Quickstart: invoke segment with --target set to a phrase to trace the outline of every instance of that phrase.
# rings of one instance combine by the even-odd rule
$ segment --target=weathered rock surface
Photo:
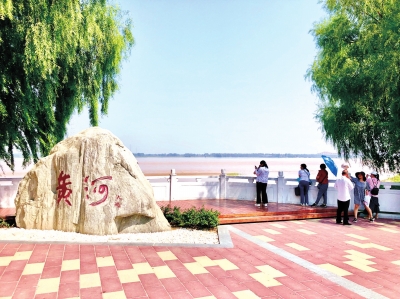
[[[18,226],[27,229],[57,230],[69,232],[77,232],[87,234],[104,235],[121,233],[150,232],[156,232],[170,230],[170,226],[154,199],[152,187],[142,172],[133,154],[123,145],[121,141],[110,132],[98,127],[93,127],[66,139],[56,145],[47,157],[42,158],[26,175],[20,183],[15,201],[16,209],[16,221]]]

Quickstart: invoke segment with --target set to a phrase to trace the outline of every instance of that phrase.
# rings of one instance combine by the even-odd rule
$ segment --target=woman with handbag
[[[298,173],[299,177],[299,183],[301,202],[301,206],[308,206],[308,192],[310,184],[310,173],[308,169],[307,168],[306,164],[300,164],[300,169]]]
[[[358,172],[354,175],[357,177],[351,177],[351,181],[355,184],[354,193],[354,217],[353,222],[355,223],[357,222],[358,212],[359,206],[363,203],[368,213],[370,222],[373,222],[374,220],[371,209],[368,207],[368,203],[366,199],[366,194],[370,189],[370,188],[366,181],[366,177],[364,172]]]
[[[311,206],[317,206],[321,198],[322,196],[323,198],[323,204],[321,204],[321,207],[326,207],[327,205],[327,190],[329,185],[328,176],[328,172],[326,169],[326,165],[321,163],[320,168],[320,169],[316,177],[317,182],[319,183],[317,187],[319,189],[318,194],[316,200]]]
[[[379,191],[380,184],[379,175],[376,171],[372,171],[370,175],[367,175],[367,184],[369,185],[370,189],[369,194],[371,197],[369,205],[370,210],[371,209],[372,213],[375,213],[375,219],[378,219],[378,213],[380,212],[378,195]]]
[[[255,205],[256,207],[260,207],[262,205],[266,207],[267,207],[268,201],[268,197],[266,192],[269,174],[269,171],[267,163],[263,160],[261,160],[259,167],[255,166],[255,168],[254,175],[255,173],[257,177],[256,180],[256,184],[257,200]]]

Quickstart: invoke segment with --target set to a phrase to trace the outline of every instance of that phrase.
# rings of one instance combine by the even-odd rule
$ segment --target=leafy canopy
[[[14,165],[13,150],[18,148],[22,153],[25,164],[32,160],[37,161],[39,155],[47,155],[54,144],[63,139],[66,133],[66,126],[74,111],[80,112],[86,106],[89,110],[91,126],[98,125],[99,110],[103,115],[107,113],[109,100],[118,88],[116,79],[121,67],[121,62],[127,55],[133,44],[133,37],[131,31],[131,20],[124,15],[117,6],[109,5],[106,0],[0,0],[0,157],[13,169]]]
[[[363,163],[381,170],[400,171],[400,0],[326,0],[324,4],[329,16],[324,20],[315,24],[312,33],[315,38],[319,51],[307,75],[313,83],[313,90],[319,95],[319,107],[316,117],[319,121],[326,138],[336,147],[339,153],[347,159],[352,156],[356,156],[362,159]]]

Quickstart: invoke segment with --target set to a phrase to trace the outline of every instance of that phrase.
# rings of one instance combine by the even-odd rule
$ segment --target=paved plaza
[[[108,246],[65,244],[54,244],[0,243],[0,298],[30,299],[35,298],[88,298],[92,299],[103,298],[117,299],[122,298],[219,298],[223,299],[238,298],[400,298],[400,221],[378,219],[374,224],[362,219],[353,226],[338,225],[331,219],[249,223],[228,226],[234,247],[179,247],[169,244],[163,247],[145,246]]]

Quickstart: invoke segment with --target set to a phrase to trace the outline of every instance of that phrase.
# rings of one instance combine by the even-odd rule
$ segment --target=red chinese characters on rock
[[[69,198],[72,193],[72,189],[68,188],[68,185],[72,184],[66,180],[69,179],[71,175],[65,174],[62,170],[58,177],[58,184],[56,190],[58,191],[57,204],[59,204],[62,199],[70,206],[71,206],[71,201],[70,203]]]
[[[98,186],[97,185],[95,186],[96,182],[99,182],[105,180],[112,180],[112,176],[104,176],[91,181],[90,186],[88,182],[89,176],[84,177],[84,189],[86,193],[86,197],[87,201],[90,197],[89,196],[89,188],[91,189],[90,192],[96,193],[98,193],[104,196],[99,200],[95,201],[89,204],[91,206],[96,206],[100,204],[105,202],[107,200],[109,191],[108,192],[108,187],[106,184],[102,184]]]

